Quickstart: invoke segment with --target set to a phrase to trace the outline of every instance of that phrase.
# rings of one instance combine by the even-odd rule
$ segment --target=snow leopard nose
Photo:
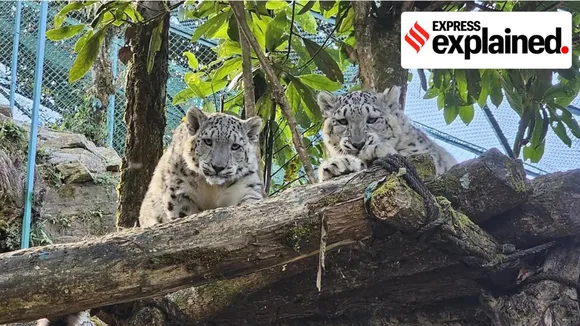
[[[212,167],[216,173],[218,173],[222,171],[227,167],[225,166],[213,165],[212,163]]]
[[[352,142],[352,146],[358,150],[360,151],[363,148],[365,144],[364,140],[363,142]]]

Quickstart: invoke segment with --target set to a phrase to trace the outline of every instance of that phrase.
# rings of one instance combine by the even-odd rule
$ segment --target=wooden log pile
[[[441,224],[422,244],[417,238],[417,232],[430,222],[425,209],[425,200],[400,175],[377,168],[321,184],[293,188],[277,196],[252,205],[212,210],[153,228],[126,231],[85,242],[26,249],[0,255],[0,323],[24,321],[153,297],[193,287],[188,296],[172,298],[192,324],[211,324],[351,325],[355,324],[408,325],[532,325],[538,321],[557,321],[562,325],[579,325],[576,288],[580,274],[576,237],[580,232],[580,170],[551,174],[527,181],[521,162],[508,158],[494,149],[475,159],[461,163],[443,175],[433,179],[433,164],[427,156],[410,158],[433,197]],[[364,210],[363,195],[370,183],[380,180],[370,199],[371,216]]]

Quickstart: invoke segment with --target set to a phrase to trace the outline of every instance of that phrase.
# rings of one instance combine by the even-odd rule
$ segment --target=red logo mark
[[[418,53],[425,44],[428,39],[429,39],[430,35],[416,22],[413,26],[405,36],[404,39],[409,45],[415,49]]]

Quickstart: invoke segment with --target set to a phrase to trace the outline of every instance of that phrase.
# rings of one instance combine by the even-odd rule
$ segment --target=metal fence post
[[[32,116],[30,130],[30,135],[28,149],[27,172],[27,176],[25,204],[22,231],[21,248],[28,248],[30,244],[31,216],[33,197],[37,139],[39,118],[39,111],[40,101],[42,94],[42,85],[43,69],[45,46],[45,35],[47,23],[48,1],[41,1],[40,14],[38,29],[38,43],[36,61],[34,87],[33,99]]]
[[[117,75],[117,64],[118,60],[117,56],[118,48],[117,39],[115,36],[112,41],[111,59],[112,67],[112,72],[113,86],[114,90],[113,94],[109,95],[107,113],[108,118],[107,135],[107,146],[112,148],[113,144],[114,121],[115,119],[115,101],[117,88],[115,82]]]
[[[21,21],[21,14],[22,4],[20,0],[16,0],[16,8],[14,28],[13,47],[12,57],[11,78],[10,93],[9,104],[12,115],[14,116],[15,112],[15,99],[17,72],[18,57],[19,45],[20,29]]]

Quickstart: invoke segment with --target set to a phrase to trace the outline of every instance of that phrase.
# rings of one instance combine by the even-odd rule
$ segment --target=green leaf
[[[437,104],[438,110],[440,110],[444,108],[445,104],[445,97],[444,93],[439,93],[437,100]]]
[[[302,101],[300,96],[293,83],[291,82],[290,82],[287,87],[285,93],[287,100],[288,98],[288,103],[293,110],[298,110],[299,107]]]
[[[340,89],[342,86],[342,84],[331,80],[325,76],[320,75],[316,74],[306,74],[308,75],[297,76],[303,84],[317,90],[335,91]]]
[[[239,42],[239,30],[237,22],[237,20],[233,14],[229,19],[227,33],[230,39],[234,41]]]
[[[193,70],[198,70],[199,66],[198,61],[194,53],[187,51],[186,50],[183,54],[188,60],[188,66]]]
[[[457,107],[453,105],[449,105],[449,106],[446,105],[444,109],[444,118],[447,125],[451,124],[456,118],[459,112],[457,111],[459,111]]]
[[[468,93],[471,98],[475,101],[477,101],[480,97],[481,89],[482,91],[481,79],[480,75],[479,70],[475,69],[467,69],[469,70],[465,70],[466,79],[467,81]]]
[[[463,101],[467,102],[468,91],[467,88],[467,81],[466,76],[464,71],[459,69],[460,70],[455,70],[454,75],[458,92],[460,97]]]
[[[228,76],[232,75],[233,74],[237,74],[242,68],[242,59],[241,57],[237,57],[228,60],[224,62],[222,66],[218,69],[216,70],[214,75],[213,80],[221,80]]]
[[[567,125],[571,132],[575,137],[580,139],[580,127],[574,116],[567,108],[555,103],[553,103],[548,105],[555,107],[555,109],[553,109],[554,113],[558,118],[562,122]],[[561,114],[557,114],[557,109],[561,110]]]
[[[99,1],[95,0],[94,1],[90,1],[80,2],[81,1],[69,3],[65,6],[55,15],[53,21],[55,30],[61,27],[65,20],[69,12],[78,10],[97,2]]]
[[[336,0],[320,0],[319,2],[321,10],[322,10],[326,11],[331,9],[336,3]]]
[[[543,142],[538,146],[535,148],[534,153],[531,158],[531,162],[534,163],[538,163],[541,159],[543,156],[545,148],[545,141],[541,141]]]
[[[162,42],[162,37],[164,21],[163,19],[159,19],[157,26],[153,30],[150,39],[148,55],[147,60],[147,72],[150,73],[153,67],[155,57],[156,53],[160,50]]]
[[[344,19],[340,22],[340,26],[338,28],[338,33],[345,33],[352,29],[354,21],[354,10],[351,6],[348,10],[347,14]]]
[[[317,1],[309,0],[298,13],[298,15],[304,14],[305,12],[309,12],[312,8],[316,2]]]
[[[197,95],[195,91],[188,87],[180,91],[174,96],[172,101],[172,105],[177,105],[185,102],[190,99],[195,97]]]
[[[287,2],[284,0],[268,0],[266,4],[266,8],[270,10],[282,9],[287,7],[289,6]]]
[[[341,82],[339,83],[344,83],[344,78],[341,70],[337,63],[328,53],[325,49],[320,47],[317,43],[306,38],[302,38],[304,42],[306,48],[310,55],[313,59],[317,67],[331,80]]]
[[[143,22],[144,20],[144,19],[140,13],[132,6],[134,5],[130,5],[126,8],[125,9],[125,14],[134,22]]]
[[[322,115],[320,111],[320,108],[312,93],[310,89],[301,82],[300,79],[292,77],[292,82],[300,95],[305,105],[304,110],[308,116],[313,121],[319,121],[322,119]]]
[[[208,113],[212,113],[216,112],[216,105],[214,101],[212,100],[210,100],[204,99],[202,106],[202,111]]]
[[[278,46],[284,42],[283,36],[288,23],[285,11],[280,11],[272,21],[268,24],[265,35],[266,49],[270,52],[274,51]]]
[[[463,106],[459,108],[459,115],[461,119],[465,124],[465,125],[469,125],[472,121],[474,117],[474,113],[475,111],[473,105],[468,105],[470,106]]]
[[[120,9],[124,10],[132,2],[122,1],[110,1],[100,6],[97,10],[95,14],[95,18],[91,21],[91,27],[94,29],[104,20],[108,22],[114,19],[114,17],[111,12],[112,10],[121,8]]]
[[[74,46],[74,52],[78,54],[85,45],[87,41],[93,34],[93,30],[91,29],[89,29],[85,34],[78,39]]]
[[[501,104],[503,100],[503,97],[502,88],[498,86],[499,87],[495,87],[491,88],[490,93],[491,102],[497,107],[499,107]]]
[[[191,42],[196,42],[203,34],[207,38],[211,38],[216,31],[222,26],[229,17],[231,13],[230,11],[222,11],[213,17],[209,19],[203,24],[201,26],[197,27],[192,37]]]
[[[71,38],[78,34],[79,33],[85,28],[85,24],[78,24],[80,25],[76,25],[61,27],[57,29],[53,29],[46,32],[46,37],[51,40],[53,41],[57,41]]]
[[[106,26],[99,30],[86,41],[86,43],[79,52],[70,70],[68,79],[70,84],[80,79],[89,71],[97,57],[101,46],[105,38]]]
[[[423,99],[431,99],[437,97],[440,93],[440,91],[436,88],[429,88],[426,92],[424,96],[423,95]]]
[[[572,143],[572,142],[568,135],[567,136],[567,131],[563,123],[558,121],[553,121],[551,124],[552,129],[559,138],[569,147],[571,147]]]
[[[317,34],[317,24],[316,20],[310,11],[300,15],[296,15],[295,18],[295,22],[306,32],[310,34]]]

